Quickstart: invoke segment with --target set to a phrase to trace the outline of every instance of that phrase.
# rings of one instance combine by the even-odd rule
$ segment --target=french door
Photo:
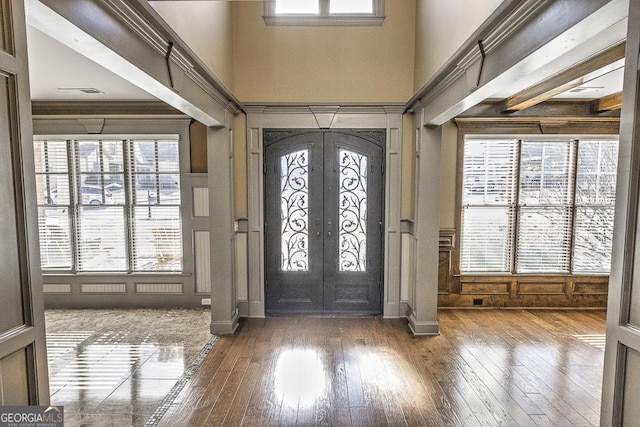
[[[0,345],[0,406],[48,405],[49,398],[41,272],[39,267],[38,230],[32,132],[24,5],[21,0],[0,1],[0,226]]]
[[[383,217],[384,130],[264,130],[265,160],[265,251],[266,309],[268,315],[313,314],[374,315],[381,312],[382,253]]]

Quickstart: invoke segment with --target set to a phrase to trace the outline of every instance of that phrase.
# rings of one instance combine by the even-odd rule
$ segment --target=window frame
[[[329,10],[330,0],[318,0],[319,4],[319,14],[276,14],[276,0],[266,0],[264,3],[264,13],[263,18],[267,26],[275,26],[279,25],[286,26],[381,26],[385,18],[385,0],[372,0],[373,12],[370,14],[331,14]]]
[[[70,236],[71,268],[42,267],[43,274],[95,276],[104,275],[183,275],[188,272],[185,236],[185,203],[190,203],[185,197],[185,165],[189,160],[185,159],[184,144],[183,140],[185,136],[182,131],[159,133],[137,133],[73,134],[69,133],[57,134],[33,134],[33,142],[40,141],[65,141],[67,151],[67,179],[69,183],[69,199],[67,204],[62,206],[69,208],[70,226]],[[131,170],[134,166],[130,163],[129,152],[134,141],[168,141],[177,141],[179,185],[180,203],[167,205],[159,204],[153,206],[166,206],[178,208],[179,218],[180,243],[182,247],[182,255],[180,269],[135,270],[131,234],[134,224],[133,211],[138,207],[148,205],[140,205],[135,202],[135,189],[127,188],[135,177],[131,174]],[[126,265],[126,270],[79,270],[79,259],[80,255],[78,246],[79,238],[77,227],[78,218],[81,209],[85,206],[76,193],[81,187],[81,177],[83,173],[74,160],[77,155],[78,144],[87,141],[122,141],[123,161],[123,176],[126,183],[123,206],[124,214]],[[56,205],[38,203],[38,208]],[[108,172],[101,171],[100,176],[108,175]]]
[[[575,181],[578,172],[577,167],[577,160],[580,141],[586,142],[601,141],[619,141],[618,133],[575,133],[549,134],[509,132],[501,133],[489,132],[485,133],[478,129],[464,129],[464,123],[458,133],[458,166],[456,206],[456,226],[460,234],[460,240],[456,253],[456,259],[453,260],[454,274],[462,276],[534,276],[539,275],[550,276],[608,276],[610,272],[576,271],[574,263],[574,248],[576,237],[576,210],[586,204],[576,202],[577,185]],[[474,139],[479,140],[516,140],[518,145],[517,149],[520,153],[522,142],[552,141],[575,142],[575,152],[573,160],[576,164],[569,177],[573,194],[571,202],[571,212],[569,260],[569,268],[568,272],[550,271],[536,271],[518,272],[517,267],[519,220],[519,212],[521,207],[519,190],[521,158],[519,153],[517,162],[514,167],[517,182],[516,195],[514,202],[515,209],[511,234],[511,247],[509,271],[462,271],[463,217],[464,203],[463,199],[464,185],[463,171],[464,167],[464,153],[465,141]]]

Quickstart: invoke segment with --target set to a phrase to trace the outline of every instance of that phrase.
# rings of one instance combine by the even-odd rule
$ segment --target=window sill
[[[463,273],[453,274],[453,277],[464,279],[470,277],[516,277],[514,278],[523,277],[606,277],[610,276],[610,273],[592,273],[580,272],[572,273],[552,272],[542,273],[544,272],[536,273],[520,273],[490,272],[474,272],[472,273]]]
[[[76,273],[70,272],[50,272],[44,271],[42,274],[43,277],[111,277],[120,277],[124,276],[129,277],[154,276],[191,277],[192,273],[162,271],[152,272],[136,272],[132,273],[122,272],[80,272]]]
[[[330,16],[306,15],[283,15],[279,16],[263,16],[266,26],[382,26],[386,16],[368,16],[354,15],[338,16],[334,15]]]

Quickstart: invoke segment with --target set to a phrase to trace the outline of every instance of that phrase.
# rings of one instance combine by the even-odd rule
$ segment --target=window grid
[[[617,154],[617,140],[579,140],[575,139],[551,140],[491,138],[487,139],[465,139],[464,149],[460,271],[464,273],[508,273],[512,274],[533,273],[608,273],[610,262]],[[513,156],[513,165],[504,167],[505,156],[500,157],[486,148],[483,161],[479,162],[475,153],[484,145],[511,144],[517,155]],[[508,172],[515,178],[514,201],[500,196],[509,192],[509,187],[494,185],[500,175]],[[531,155],[527,166],[527,144],[538,144],[539,159]],[[557,150],[564,150],[564,158],[558,163]],[[589,149],[597,154],[588,157]],[[584,184],[581,192],[580,181],[591,185]],[[548,151],[556,151],[555,155],[549,155]],[[488,178],[493,172],[494,180]]]
[[[182,272],[182,240],[180,210],[180,171],[177,139],[96,139],[36,140],[34,143],[42,268],[46,271],[91,272],[119,272],[126,273],[152,271]],[[150,182],[137,180],[138,167],[152,165],[151,169],[143,171],[146,178],[152,178]],[[134,148],[143,144],[148,146],[134,155]],[[56,149],[56,157],[51,156],[52,146]],[[146,193],[146,198],[142,202],[140,193]]]

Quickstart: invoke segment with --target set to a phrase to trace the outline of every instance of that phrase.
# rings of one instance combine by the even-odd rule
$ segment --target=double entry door
[[[266,310],[268,315],[317,314],[334,315],[373,315],[381,313],[382,267],[384,143],[385,130],[279,130],[264,130],[265,164],[265,250]]]

